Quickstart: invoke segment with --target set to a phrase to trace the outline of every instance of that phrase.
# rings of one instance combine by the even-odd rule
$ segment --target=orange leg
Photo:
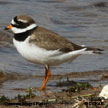
[[[45,69],[46,69],[44,82],[43,83],[41,87],[41,90],[45,90],[46,86],[47,83],[49,78],[51,75],[51,74],[50,70],[48,66],[46,66]]]

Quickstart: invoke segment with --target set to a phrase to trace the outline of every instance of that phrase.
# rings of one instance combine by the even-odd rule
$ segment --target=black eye
[[[26,24],[24,23],[20,21],[19,20],[17,24],[19,25]]]
[[[28,23],[23,23],[25,22],[18,21],[17,17],[18,16],[14,17],[14,20],[16,24],[12,24],[13,27],[20,28],[26,28],[28,25]]]
[[[18,28],[26,28],[28,25],[29,24],[19,21],[18,21],[17,25],[18,23]]]

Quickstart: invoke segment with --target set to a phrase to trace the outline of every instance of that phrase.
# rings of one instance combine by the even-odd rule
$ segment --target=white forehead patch
[[[14,24],[12,25],[16,24],[14,20],[12,18],[11,24]]]
[[[27,20],[19,19],[17,20],[20,21],[24,23],[27,23]]]

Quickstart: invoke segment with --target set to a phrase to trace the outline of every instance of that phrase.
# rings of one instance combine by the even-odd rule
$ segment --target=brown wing
[[[44,48],[48,50],[57,50],[58,49],[63,52],[67,52],[75,50],[81,49],[82,47],[73,43],[57,34],[53,32],[42,27],[37,27],[35,32],[34,30],[34,35],[32,35],[29,42],[32,43],[33,43],[41,48]]]

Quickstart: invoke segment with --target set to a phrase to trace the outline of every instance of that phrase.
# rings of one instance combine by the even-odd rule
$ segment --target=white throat
[[[37,26],[34,22],[34,24],[32,24],[29,26],[25,28],[20,29],[22,28],[11,27],[13,28],[11,30],[16,34],[25,32],[32,29],[36,27]]]

